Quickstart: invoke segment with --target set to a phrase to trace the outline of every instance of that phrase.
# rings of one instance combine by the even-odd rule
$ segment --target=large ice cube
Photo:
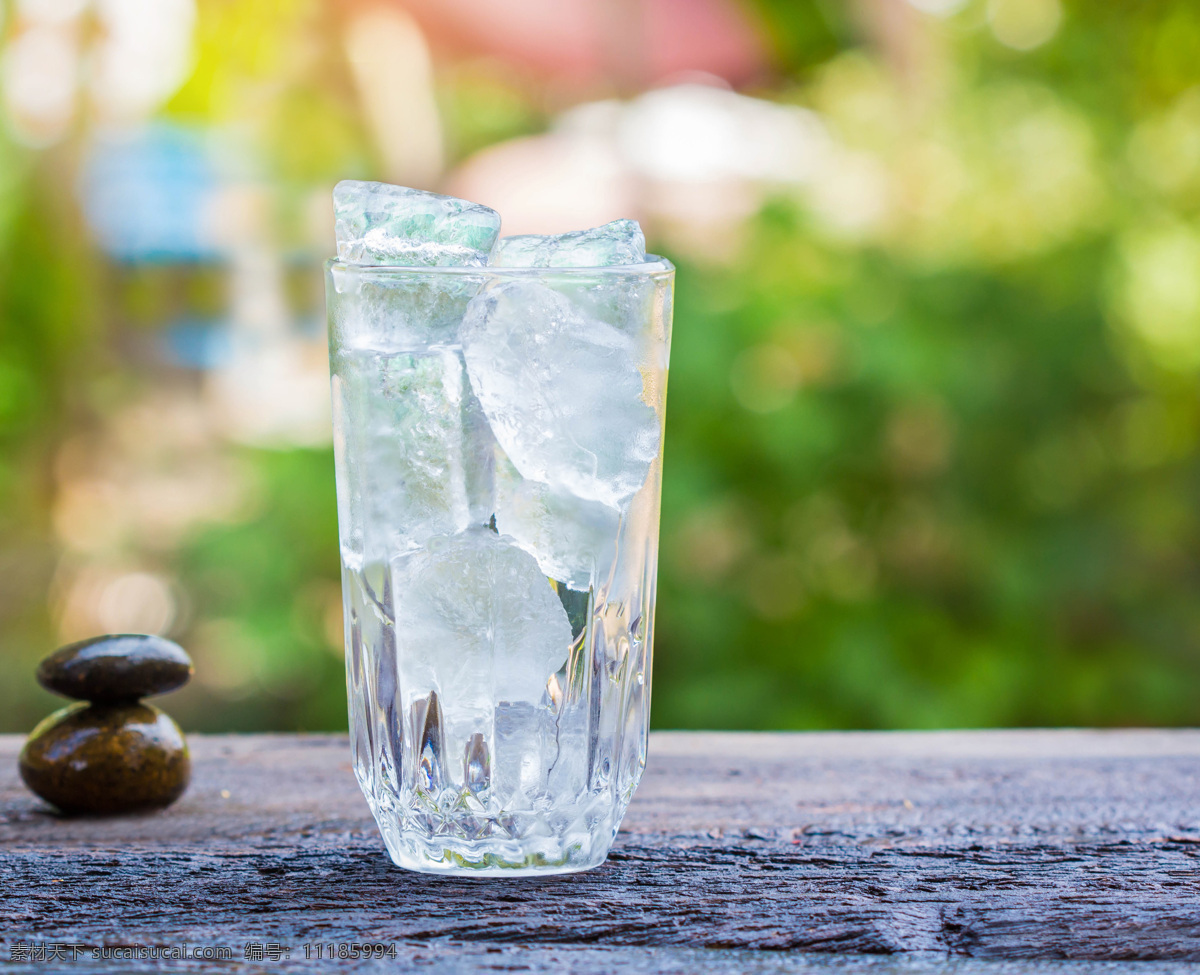
[[[561,293],[534,280],[511,280],[484,291],[470,302],[461,327],[462,346],[471,383],[498,442],[524,478],[545,482],[584,498],[619,507],[642,486],[659,447],[660,421],[654,410],[642,400],[643,384],[634,341],[618,328],[588,316]]]
[[[575,267],[580,268],[638,264],[645,261],[645,238],[637,221],[625,219],[613,221],[600,227],[557,235],[518,235],[501,238],[492,256],[492,265],[515,267]]]
[[[544,483],[523,478],[510,463],[503,462],[496,468],[496,529],[502,534],[511,536],[521,547],[532,554],[545,574],[564,583],[572,589],[586,592],[593,583],[599,584],[606,578],[613,561],[620,514],[616,509],[599,501],[589,500]]]
[[[383,183],[345,180],[338,183],[333,192],[338,257],[343,261],[357,264],[410,266],[485,265],[499,233],[501,218],[497,212],[479,204],[429,192]]]
[[[461,713],[490,715],[498,702],[540,702],[548,680],[565,662],[572,636],[566,610],[534,558],[510,540],[486,528],[474,528],[460,534],[431,539],[424,548],[394,561],[393,573],[399,679],[408,694],[418,696],[437,690],[450,732],[456,738],[486,729],[469,726],[455,731]]]
[[[454,345],[458,340],[458,327],[469,301],[479,290],[485,279],[483,269],[478,275],[468,273],[438,274],[406,272],[364,272],[362,268],[336,265],[330,271],[331,284],[337,299],[330,304],[330,324],[334,341],[343,349],[372,349],[378,351],[423,351],[435,346]]]
[[[418,545],[431,536],[455,532],[484,517],[471,490],[479,448],[471,441],[476,432],[463,418],[478,408],[468,386],[459,354],[452,350],[436,350],[419,356],[409,353],[383,354],[361,351],[341,354],[334,360],[336,406],[345,438],[345,504],[362,536],[360,557],[385,559]],[[343,547],[349,541],[343,531]]]

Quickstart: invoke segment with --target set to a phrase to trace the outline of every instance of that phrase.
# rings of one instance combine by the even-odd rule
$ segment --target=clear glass
[[[395,864],[419,871],[459,874],[548,874],[592,868],[604,861],[646,763],[664,416],[674,275],[671,263],[654,257],[640,265],[587,269],[368,267],[329,262],[327,284],[338,507],[343,576],[349,716],[355,771]]]

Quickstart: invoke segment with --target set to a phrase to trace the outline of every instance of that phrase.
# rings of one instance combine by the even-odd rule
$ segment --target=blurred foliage
[[[850,6],[823,0],[758,0],[755,6],[781,70],[795,77],[810,71],[856,41],[850,22]]]
[[[1197,543],[1195,433],[1199,404],[1191,385],[1148,399],[1114,352],[1096,295],[1103,247],[1092,242],[997,271],[959,270],[915,273],[883,253],[823,253],[809,244],[794,214],[779,208],[763,216],[744,262],[718,275],[680,270],[677,319],[691,328],[674,346],[659,616],[657,721],[720,727],[878,727],[1187,722],[1197,719],[1190,681],[1200,677],[1200,612],[1190,590]],[[1146,422],[1181,426],[1188,446],[1166,450],[1144,440]],[[772,285],[747,295],[737,283],[752,273]],[[731,362],[733,387],[708,381]]]
[[[864,179],[825,202],[780,195],[748,224],[731,259],[679,258],[663,509],[654,711],[656,726],[768,728],[1200,723],[1193,683],[1200,678],[1200,55],[1200,7],[1190,0],[1065,5],[1055,36],[1025,52],[997,43],[987,18],[1009,0],[971,3],[943,21],[928,19],[921,49],[867,29],[871,5],[759,0],[755,14],[773,39],[774,74],[757,90],[819,110]],[[209,314],[220,299],[212,268],[110,268],[93,253],[68,194],[78,143],[37,151],[0,141],[0,711],[9,729],[27,728],[52,702],[31,684],[32,662],[56,642],[65,562],[56,539],[68,521],[56,484],[79,439],[102,444],[121,413],[163,380],[146,366],[146,344],[168,319]],[[242,480],[240,504],[173,537],[141,542],[141,563],[171,579],[181,606],[175,630],[210,675],[171,701],[185,723],[201,729],[336,728],[344,724],[332,462],[329,450],[226,448]],[[196,71],[167,107],[173,116],[255,133],[267,179],[285,189],[283,244],[304,219],[301,190],[378,168],[345,63],[326,37],[333,4],[246,1],[202,4]],[[547,125],[543,94],[532,81],[483,64],[439,67],[438,94],[451,159]],[[846,222],[868,196],[874,178],[887,188],[885,212]],[[197,381],[183,372],[166,377],[178,389]]]
[[[449,67],[439,79],[439,106],[449,140],[449,154],[452,160],[460,160],[490,145],[543,130],[547,121],[545,114],[529,96],[528,86],[510,70],[504,70],[498,65],[485,62],[480,64],[470,63]]]
[[[331,453],[323,451],[271,451],[248,457],[262,480],[258,516],[244,523],[201,532],[179,552],[175,567],[195,602],[196,615],[203,620],[192,635],[197,650],[226,684],[222,712],[194,722],[216,728],[232,726],[252,730],[287,728],[338,728],[345,724],[345,679],[340,643],[340,589],[336,572],[337,528]],[[186,689],[181,696],[185,709],[189,704]]]
[[[740,258],[727,268],[680,266],[665,478],[655,717],[659,726],[788,727],[1195,724],[1200,716],[1191,687],[1200,676],[1200,609],[1193,595],[1200,563],[1200,277],[1200,33],[1194,4],[1070,5],[1054,42],[1020,55],[978,36],[983,7],[962,14],[975,31],[952,39],[959,83],[941,88],[939,111],[916,111],[879,78],[879,63],[843,54],[820,69],[800,96],[823,111],[843,138],[879,155],[910,185],[910,212],[871,240],[831,242],[798,207],[780,202],[757,218]],[[776,27],[787,27],[791,6],[766,4]],[[790,50],[803,51],[813,34],[806,25]]]

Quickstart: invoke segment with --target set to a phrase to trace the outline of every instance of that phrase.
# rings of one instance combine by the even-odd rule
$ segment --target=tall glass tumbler
[[[591,868],[604,860],[644,768],[647,744],[664,415],[674,275],[671,263],[651,256],[645,264],[596,268],[371,267],[329,262],[327,280],[338,508],[343,575],[349,715],[355,772],[395,864],[418,871],[466,874],[557,873]]]

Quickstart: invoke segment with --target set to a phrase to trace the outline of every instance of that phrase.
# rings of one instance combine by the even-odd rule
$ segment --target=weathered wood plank
[[[588,874],[532,880],[459,880],[413,875],[390,866],[353,779],[345,739],[331,736],[193,737],[196,779],[185,799],[165,813],[133,819],[61,820],[49,815],[15,778],[16,738],[0,738],[0,910],[7,944],[18,938],[102,944],[219,944],[375,941],[515,946],[797,949],[826,952],[930,952],[986,958],[1172,959],[1200,961],[1200,732],[1067,732],[886,733],[882,734],[657,734],[653,739],[650,765],[608,864]]]

